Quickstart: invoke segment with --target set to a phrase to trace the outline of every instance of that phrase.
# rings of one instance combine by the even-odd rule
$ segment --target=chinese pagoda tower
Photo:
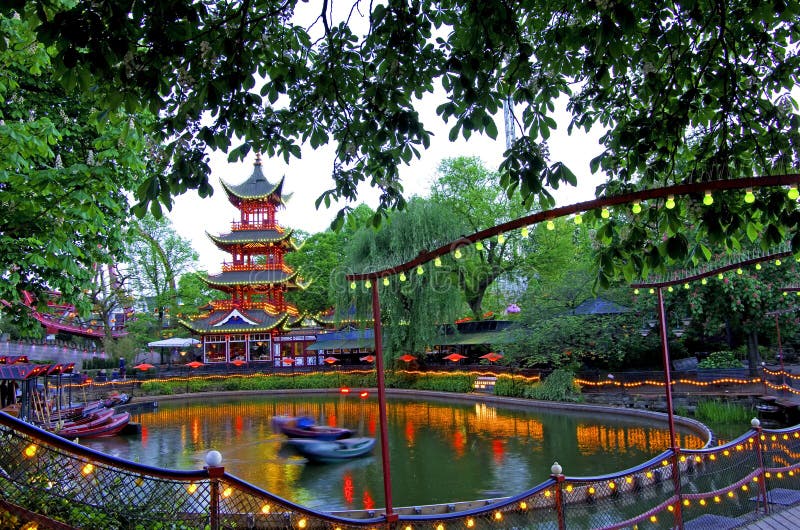
[[[287,291],[304,287],[296,272],[284,263],[284,255],[298,248],[291,236],[293,231],[282,228],[276,221],[276,211],[285,206],[286,197],[282,195],[283,177],[275,184],[270,183],[263,174],[260,155],[257,154],[252,175],[241,184],[231,185],[219,179],[229,201],[240,211],[240,220],[233,222],[229,233],[216,236],[206,233],[218,248],[231,255],[231,262],[223,262],[221,273],[202,278],[208,285],[227,294],[228,299],[218,299],[201,308],[204,312],[194,317],[179,322],[202,338],[203,361],[207,363],[263,361],[278,364],[297,347],[287,352],[281,336],[301,320],[302,316],[296,307],[286,302],[284,295]],[[302,353],[304,344],[297,344]]]

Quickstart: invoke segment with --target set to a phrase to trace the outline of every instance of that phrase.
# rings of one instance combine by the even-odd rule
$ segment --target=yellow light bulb
[[[603,208],[601,211],[601,218],[606,219],[607,219],[610,217],[610,213],[608,209],[607,208]]]
[[[800,193],[796,185],[794,185],[789,188],[787,195],[790,200],[794,200],[798,199],[799,196],[800,198]]]
[[[477,241],[475,244],[475,246],[476,250],[480,251],[484,250],[484,246],[482,242],[481,241]]]
[[[635,200],[632,206],[632,211],[634,214],[638,214],[642,212],[642,207],[640,201],[636,201]]]
[[[654,288],[650,288],[649,291],[650,294],[654,294],[655,293],[655,289]]]
[[[666,201],[665,206],[667,209],[674,209],[675,205],[674,195],[669,195]]]
[[[776,266],[780,266],[782,263],[783,262],[779,259],[776,259],[774,263]]]
[[[756,270],[761,270],[762,268],[761,264],[759,263],[755,265]]]
[[[420,264],[416,269],[417,274],[420,275],[424,274],[424,270],[422,266]]]
[[[529,231],[528,227],[523,227],[521,230],[521,236],[524,238],[528,238],[529,236]]]
[[[751,203],[755,202],[755,197],[752,188],[747,188],[746,193],[744,198],[744,202],[748,204],[753,204]]]
[[[385,286],[389,286],[390,284],[390,282],[388,278],[384,278],[383,281],[383,285]]]
[[[399,279],[401,282],[405,282],[407,279],[405,273],[400,273],[399,278]]]
[[[462,253],[461,253],[460,249],[456,249],[454,253],[454,257],[457,259],[459,259],[462,257]]]
[[[683,288],[687,290],[691,288],[690,287],[689,283],[685,283]]]
[[[711,191],[706,191],[703,200],[703,204],[707,206],[709,206],[713,204],[714,200]]]
[[[723,273],[719,273],[718,275],[718,279],[721,280],[723,280],[724,276]]]
[[[582,223],[582,217],[580,213],[579,213],[575,215],[574,219],[574,223],[577,225],[583,224]]]
[[[702,285],[706,285],[707,284],[707,280],[708,279],[704,278],[700,280]]]
[[[503,244],[506,240],[506,236],[503,234],[499,234],[497,239],[499,244]]]
[[[739,268],[737,268],[736,272],[738,275],[742,275],[743,273],[743,269]]]
[[[673,288],[672,286],[668,286],[668,292],[673,292]]]
[[[640,292],[638,288],[634,289],[634,294],[636,295],[640,294],[638,293]]]
[[[370,289],[372,286],[372,284],[370,280],[366,280],[364,286],[366,287],[364,288]]]
[[[357,289],[356,288],[356,282],[354,281],[353,280],[350,284],[350,288],[353,290]]]
[[[548,230],[554,230],[555,226],[554,222],[552,220],[548,220],[546,224],[547,231]]]
[[[436,257],[434,261],[434,265],[437,267],[441,267],[442,263],[441,259],[440,257]]]

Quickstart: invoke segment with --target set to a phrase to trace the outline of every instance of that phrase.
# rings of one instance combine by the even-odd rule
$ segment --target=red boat
[[[315,424],[313,418],[305,417],[276,416],[272,418],[273,431],[282,433],[291,438],[302,438],[330,441],[351,437],[354,431],[341,427],[332,427],[319,425]]]
[[[94,426],[102,423],[112,416],[116,412],[112,409],[98,409],[98,410],[84,415],[73,420],[62,422],[53,422],[42,424],[41,427],[48,430],[54,431],[73,428],[79,426]]]
[[[66,438],[86,438],[109,437],[117,434],[128,425],[130,418],[130,413],[124,412],[125,413],[115,414],[106,418],[95,425],[77,425],[73,427],[59,430],[56,434]]]

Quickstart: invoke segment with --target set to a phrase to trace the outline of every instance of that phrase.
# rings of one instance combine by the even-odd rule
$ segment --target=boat
[[[344,461],[364,456],[371,452],[375,444],[375,439],[367,437],[357,437],[334,440],[290,439],[286,443],[290,445],[300,454],[312,462],[327,463]]]
[[[273,431],[281,433],[291,438],[309,439],[327,441],[348,438],[353,435],[353,431],[347,428],[326,426],[316,424],[313,418],[307,417],[275,416],[272,420]]]
[[[73,428],[79,426],[95,426],[103,423],[114,414],[114,409],[96,409],[95,411],[74,419],[65,421],[52,421],[48,423],[42,423],[38,426],[47,430],[55,431],[67,428]]]
[[[130,413],[124,412],[118,414],[114,414],[106,418],[99,423],[92,425],[76,425],[72,427],[62,428],[54,433],[65,438],[88,438],[107,437],[116,435],[126,427],[130,420]]]
[[[103,405],[108,408],[113,408],[113,407],[125,404],[131,401],[131,397],[126,393],[111,392],[107,398],[103,400]]]

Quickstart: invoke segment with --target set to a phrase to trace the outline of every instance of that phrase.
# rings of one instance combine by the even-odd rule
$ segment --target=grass
[[[755,411],[750,407],[737,403],[726,402],[719,399],[699,401],[695,411],[695,418],[704,422],[712,422],[716,424],[742,424],[747,425],[750,420],[755,415]]]

